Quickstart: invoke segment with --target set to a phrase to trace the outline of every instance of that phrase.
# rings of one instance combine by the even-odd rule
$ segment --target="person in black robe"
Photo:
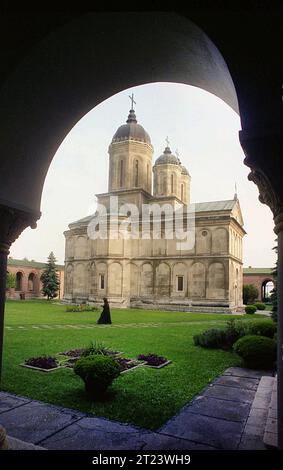
[[[97,324],[110,324],[112,323],[110,313],[110,309],[109,304],[107,298],[103,298],[104,303],[102,312],[97,322]]]

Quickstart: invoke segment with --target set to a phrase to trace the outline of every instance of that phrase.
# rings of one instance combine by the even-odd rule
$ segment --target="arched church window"
[[[147,164],[147,188],[149,185],[149,164]]]
[[[167,190],[167,180],[165,176],[163,179],[163,184],[162,193],[165,194],[166,194]]]
[[[122,159],[120,162],[120,187],[123,187],[124,181],[124,162]]]
[[[185,185],[181,184],[181,199],[183,202],[184,194],[184,186]]]
[[[139,173],[139,163],[137,159],[135,162],[135,187],[138,187]]]
[[[171,175],[171,193],[175,192],[174,191],[174,177],[172,173]]]

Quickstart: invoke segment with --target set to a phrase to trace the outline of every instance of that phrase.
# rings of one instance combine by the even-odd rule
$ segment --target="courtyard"
[[[194,347],[192,337],[208,328],[222,326],[230,319],[232,315],[177,312],[148,311],[131,309],[119,310],[111,309],[112,325],[96,325],[100,312],[66,312],[66,306],[55,302],[39,301],[8,301],[6,305],[6,314],[2,390],[40,401],[73,409],[125,423],[130,423],[147,429],[156,430],[161,426],[213,380],[228,368],[241,365],[239,357],[231,352]],[[28,358],[44,355],[53,355],[66,350],[85,347],[93,340],[102,342],[111,349],[122,351],[126,357],[135,358],[140,354],[155,353],[169,359],[173,362],[162,369],[156,370],[141,366],[120,376],[113,384],[106,398],[99,401],[87,400],[81,380],[73,373],[72,369],[63,368],[47,373],[27,369],[19,366]],[[259,315],[234,316],[245,321],[263,316]]]

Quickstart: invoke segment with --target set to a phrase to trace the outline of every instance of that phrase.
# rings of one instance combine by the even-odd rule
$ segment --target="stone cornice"
[[[4,252],[8,254],[11,245],[20,235],[24,229],[30,226],[32,228],[36,228],[36,222],[40,217],[40,213],[31,212],[27,212],[19,209],[13,208],[0,204],[0,251]]]

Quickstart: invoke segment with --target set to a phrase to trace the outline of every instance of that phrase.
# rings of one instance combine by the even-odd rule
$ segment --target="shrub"
[[[79,305],[71,305],[66,307],[66,312],[76,312],[93,311],[98,311],[98,308],[94,306],[92,306],[85,304],[81,304]]]
[[[232,319],[227,322],[226,328],[222,329],[210,329],[205,331],[201,334],[197,335],[193,337],[194,343],[196,345],[209,348],[220,348],[226,350],[231,349],[233,345],[238,339],[246,334],[245,328],[242,322]]]
[[[243,300],[244,304],[251,304],[258,298],[259,294],[258,289],[252,284],[247,284],[243,286]]]
[[[246,326],[246,333],[249,335],[258,335],[270,338],[273,338],[275,333],[277,329],[276,324],[271,320],[267,319],[265,320],[253,320],[249,322]]]
[[[263,336],[248,335],[241,338],[234,344],[233,349],[238,355],[242,357],[244,365],[249,368],[260,369],[272,369],[274,365],[276,358],[276,344],[274,340]]]
[[[55,357],[49,356],[38,356],[40,357],[35,357],[25,360],[25,364],[30,366],[37,367],[44,369],[50,369],[58,367],[59,364],[58,361]]]
[[[90,398],[94,398],[96,396],[100,396],[104,394],[115,378],[117,378],[120,374],[120,369],[118,365],[113,358],[102,355],[90,355],[82,358],[77,361],[74,367],[74,371],[77,375],[81,377],[85,384],[85,388],[86,392]]]
[[[246,315],[247,314],[253,314],[255,313],[257,309],[256,306],[252,305],[247,305],[245,308]]]
[[[260,302],[257,302],[253,304],[256,306],[257,310],[262,310],[262,311],[266,309],[266,305],[265,304]]]
[[[222,346],[225,342],[225,334],[224,330],[216,329],[209,329],[200,334],[194,336],[193,339],[195,345],[210,348],[221,348]]]
[[[84,357],[92,355],[108,355],[108,353],[109,349],[107,348],[103,342],[98,342],[100,341],[93,340],[87,348],[85,348],[81,355]]]
[[[246,330],[244,324],[240,321],[239,320],[235,321],[235,319],[230,319],[232,320],[228,320],[226,326],[224,330],[225,334],[225,342],[222,348],[225,349],[231,349],[233,345],[238,339],[246,334]]]

